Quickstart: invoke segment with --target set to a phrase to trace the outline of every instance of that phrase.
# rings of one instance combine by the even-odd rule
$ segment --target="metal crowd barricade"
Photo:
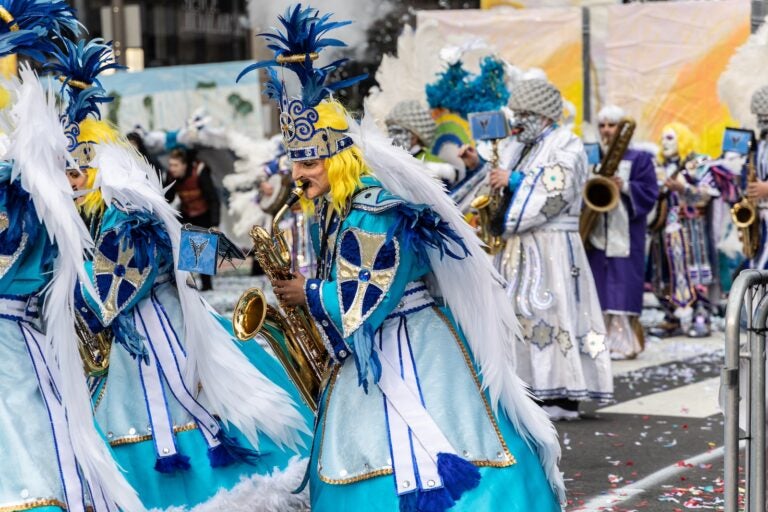
[[[726,313],[725,344],[725,360],[721,375],[721,384],[723,392],[723,408],[725,425],[724,456],[725,512],[738,512],[740,432],[739,421],[740,397],[746,411],[745,436],[741,438],[745,447],[746,492],[744,509],[748,512],[765,512],[766,496],[766,422],[765,406],[766,400],[766,322],[768,318],[768,271],[746,270],[739,275],[731,288]],[[746,342],[742,348],[741,337],[742,325],[746,326]],[[740,377],[744,377],[748,384],[740,394]]]

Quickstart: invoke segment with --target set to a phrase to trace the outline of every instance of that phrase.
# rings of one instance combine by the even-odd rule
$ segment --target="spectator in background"
[[[191,224],[199,227],[208,228],[217,227],[220,221],[220,200],[211,176],[211,172],[204,162],[195,159],[193,155],[182,149],[177,148],[171,151],[168,166],[167,185],[173,182],[166,192],[166,198],[170,203],[178,196],[180,202],[181,220],[183,224]],[[211,290],[212,285],[211,275],[201,275],[202,291]]]
[[[166,171],[160,163],[148,150],[141,134],[137,132],[130,132],[125,136],[138,152],[141,155],[149,162],[151,166],[155,168],[162,178],[165,179]]]

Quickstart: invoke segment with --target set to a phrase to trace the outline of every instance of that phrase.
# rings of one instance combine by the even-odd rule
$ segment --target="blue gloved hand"
[[[522,182],[524,178],[523,172],[519,171],[512,171],[509,178],[508,187],[512,192],[516,191],[516,190]]]

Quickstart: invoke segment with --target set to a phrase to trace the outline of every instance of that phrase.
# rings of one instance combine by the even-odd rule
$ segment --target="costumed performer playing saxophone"
[[[177,270],[181,227],[175,212],[165,200],[158,176],[127,142],[120,139],[112,127],[98,118],[98,103],[108,100],[97,76],[111,61],[111,47],[96,41],[64,44],[53,70],[62,77],[68,98],[67,117],[72,146],[81,156],[78,168],[67,172],[73,188],[84,193],[80,206],[95,239],[94,259],[85,263],[86,278],[75,291],[77,311],[93,334],[109,329],[115,334],[107,375],[93,379],[94,414],[119,462],[147,508],[244,511],[257,510],[271,511],[304,510],[307,496],[291,492],[300,485],[306,466],[304,442],[309,413],[279,363],[255,342],[238,347],[228,324],[210,308],[187,282],[189,273]]]
[[[312,54],[327,45],[326,31],[343,25],[309,7],[290,8],[280,19],[285,36],[267,34],[277,58],[247,68],[269,67],[271,79],[265,90],[281,105],[281,128],[293,165],[293,178],[305,184],[305,207],[315,210],[313,231],[320,266],[314,279],[294,273],[294,279],[275,282],[275,292],[285,304],[307,306],[333,360],[332,372],[321,398],[309,475],[312,511],[368,511],[558,511],[564,487],[557,465],[560,451],[551,421],[531,400],[513,370],[517,324],[498,278],[473,232],[437,182],[421,171],[421,164],[379,132],[373,120],[366,117],[359,126],[329,94],[344,84],[324,81],[339,66],[312,68]],[[289,97],[279,73],[295,72],[302,83],[301,97]],[[501,312],[487,307],[499,303]]]
[[[582,190],[587,177],[586,155],[582,143],[568,128],[557,125],[564,109],[561,94],[553,85],[542,79],[528,79],[514,82],[510,89],[509,107],[514,113],[512,136],[501,152],[499,169],[485,166],[491,188],[504,191],[510,205],[497,213],[494,227],[504,240],[504,249],[496,256],[495,265],[509,284],[507,293],[513,303],[527,342],[517,344],[517,371],[553,419],[575,419],[579,417],[578,402],[592,398],[602,401],[611,399],[613,391],[610,355],[605,342],[605,328],[592,274],[578,230]],[[479,165],[477,152],[469,147],[463,155],[469,169]]]

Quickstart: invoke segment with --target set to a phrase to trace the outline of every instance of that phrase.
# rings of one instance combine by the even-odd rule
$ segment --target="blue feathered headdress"
[[[45,53],[49,53],[55,49],[52,37],[62,40],[79,35],[82,27],[76,18],[74,10],[63,0],[0,0],[0,58],[15,53],[23,54],[40,62],[46,61]]]
[[[78,42],[63,40],[63,46],[52,53],[54,61],[46,66],[62,83],[62,92],[67,100],[67,106],[64,114],[69,150],[73,158],[81,168],[89,167],[93,154],[92,142],[78,140],[80,133],[80,123],[90,116],[96,119],[101,117],[99,105],[112,101],[98,78],[99,74],[108,69],[121,69],[125,67],[116,63],[113,58],[111,43],[105,43],[101,38],[88,41],[82,40]]]
[[[503,62],[491,55],[483,59],[480,64],[480,74],[474,76],[465,69],[461,61],[451,65],[439,75],[439,79],[426,87],[427,100],[431,108],[444,108],[450,111],[457,113],[466,118],[469,113],[497,110],[506,105],[509,99],[510,94],[505,82],[505,72]]]
[[[265,85],[265,94],[279,103],[281,110],[281,126],[285,144],[292,160],[303,160],[328,157],[352,145],[351,139],[342,133],[331,129],[316,130],[313,125],[319,117],[314,107],[337,90],[350,86],[366,78],[365,74],[333,82],[328,81],[330,75],[342,67],[349,59],[339,59],[321,67],[315,67],[313,63],[324,49],[331,47],[347,47],[343,41],[325,36],[332,30],[348,25],[351,21],[330,21],[332,14],[320,15],[318,10],[311,7],[304,8],[299,4],[288,8],[284,14],[278,18],[283,30],[275,29],[273,33],[263,33],[258,35],[267,40],[269,49],[274,52],[274,58],[248,65],[237,78],[238,82],[246,73],[263,68],[268,70],[268,81]],[[301,98],[288,99],[283,80],[278,76],[276,68],[287,69],[298,76],[301,86]]]
[[[45,68],[56,75],[63,83],[62,88],[67,94],[68,103],[66,113],[69,123],[79,123],[90,115],[100,119],[99,104],[112,101],[101,84],[98,77],[103,71],[111,69],[121,69],[125,67],[114,62],[111,43],[105,43],[103,39],[98,38],[88,41],[83,40],[76,42],[69,40],[63,40],[62,48],[58,48],[52,54],[54,61]]]

